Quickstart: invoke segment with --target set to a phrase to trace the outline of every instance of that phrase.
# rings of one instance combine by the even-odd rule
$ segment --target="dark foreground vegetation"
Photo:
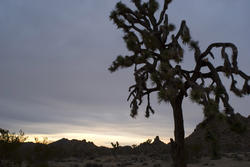
[[[10,133],[8,130],[0,129],[1,134],[0,137],[0,164],[7,160],[16,164],[17,166],[23,162],[25,162],[31,166],[38,167],[36,166],[45,167],[48,165],[48,161],[57,161],[69,158],[73,158],[85,160],[92,160],[98,157],[110,156],[117,160],[122,156],[130,156],[134,155],[138,158],[142,155],[156,160],[160,160],[172,163],[170,144],[166,144],[161,141],[159,137],[157,137],[153,140],[150,139],[138,145],[126,146],[120,146],[118,142],[114,143],[111,143],[112,148],[102,147],[98,147],[92,142],[74,140],[62,139],[52,143],[47,143],[46,141],[33,143],[29,142],[24,142],[26,138],[22,131],[18,134]],[[198,125],[192,134],[185,139],[186,147],[187,151],[186,156],[188,163],[198,162],[202,157],[207,156],[213,159],[219,159],[223,153],[250,152],[250,117],[246,118],[236,113],[237,122],[232,122],[226,117],[221,116],[213,119],[207,119]],[[86,166],[92,167],[94,164],[89,163]]]

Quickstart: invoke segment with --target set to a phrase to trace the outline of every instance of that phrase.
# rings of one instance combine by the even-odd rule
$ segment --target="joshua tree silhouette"
[[[154,92],[158,92],[159,101],[169,102],[173,109],[174,121],[174,133],[175,139],[171,141],[173,148],[172,155],[175,167],[186,167],[184,144],[184,128],[183,121],[182,104],[184,97],[190,96],[192,101],[203,106],[204,113],[206,118],[210,118],[220,114],[219,107],[220,102],[224,107],[224,115],[233,118],[234,114],[233,109],[229,103],[229,95],[222,81],[221,73],[225,75],[231,82],[230,91],[240,97],[250,94],[250,87],[248,82],[250,77],[243,72],[238,68],[237,61],[238,51],[236,46],[232,43],[213,43],[209,45],[205,51],[201,51],[197,41],[192,40],[189,29],[185,21],[182,21],[179,29],[176,34],[171,32],[175,29],[174,25],[169,23],[166,12],[170,3],[173,0],[164,0],[163,9],[160,11],[158,20],[155,16],[155,12],[159,9],[159,5],[156,0],[149,0],[145,3],[140,0],[131,0],[135,6],[135,10],[131,9],[121,2],[117,3],[115,8],[110,15],[110,19],[117,25],[118,29],[122,29],[125,34],[123,38],[128,48],[133,54],[129,56],[118,56],[109,69],[112,73],[121,67],[129,67],[134,66],[134,76],[135,84],[129,88],[129,92],[128,100],[131,100],[130,106],[131,108],[131,116],[135,117],[144,97],[146,97],[147,101],[145,116],[148,117],[154,112],[150,102],[150,95]],[[183,45],[188,45],[194,53],[194,57],[195,65],[192,70],[185,70],[181,65],[184,54]],[[216,58],[213,52],[214,47],[221,50],[221,65],[216,66],[211,60]],[[235,75],[239,79],[245,81],[241,89],[236,87],[237,81]],[[231,60],[228,51],[228,49],[231,49]]]

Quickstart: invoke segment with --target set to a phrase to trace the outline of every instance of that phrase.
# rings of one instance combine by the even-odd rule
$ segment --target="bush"
[[[19,153],[17,152],[18,148],[22,145],[21,144],[28,138],[24,136],[24,132],[21,130],[20,129],[19,134],[11,133],[10,134],[9,130],[5,130],[0,128],[0,159],[7,159],[15,161],[15,162],[20,163],[21,157]]]
[[[92,163],[88,163],[84,166],[87,167],[103,167],[103,165],[101,164]]]
[[[237,121],[230,123],[230,126],[231,130],[239,134],[244,134],[242,133],[246,132],[247,128],[247,126],[243,123],[239,121]]]
[[[49,167],[49,165],[47,161],[39,161],[41,162],[37,162],[31,165],[33,167]]]
[[[199,162],[200,157],[201,159],[202,154],[202,150],[203,148],[201,144],[193,144],[189,145],[186,145],[186,158],[188,163],[195,163]]]

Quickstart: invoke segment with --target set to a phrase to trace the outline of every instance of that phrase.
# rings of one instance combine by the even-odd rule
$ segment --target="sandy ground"
[[[82,160],[82,161],[75,159],[68,159],[62,162],[49,162],[50,167],[95,167],[91,165],[97,164],[95,165],[102,165],[102,167],[171,167],[172,165],[171,160],[167,161],[159,160],[144,156],[138,156],[133,155],[129,156],[120,156],[116,158],[112,157],[112,156],[97,158],[93,160]],[[218,160],[211,160],[211,158],[206,157],[201,159],[194,163],[190,164],[188,164],[188,167],[199,167],[203,166],[222,167],[250,167],[250,153],[241,153],[243,154],[237,153],[239,154],[224,154],[222,158]]]
[[[34,167],[89,167],[171,167],[172,165],[171,160],[162,160],[155,158],[151,158],[143,155],[139,156],[134,155],[130,155],[128,156],[119,156],[115,158],[116,157],[110,156],[105,156],[97,158],[95,158],[91,160],[83,159],[84,160],[74,158],[70,158],[62,160],[54,161],[49,161],[48,164],[32,165],[27,165],[27,163],[23,163],[21,167],[29,167],[27,166]],[[189,164],[188,163],[188,167],[203,167],[201,166],[208,167],[250,167],[250,152],[248,153],[228,154],[224,154],[221,159],[215,160],[211,160],[211,158],[205,157],[193,163]],[[15,167],[15,165],[0,164],[0,167]]]

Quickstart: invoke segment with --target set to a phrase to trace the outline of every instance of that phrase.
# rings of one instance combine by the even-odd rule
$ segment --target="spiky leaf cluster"
[[[130,104],[132,117],[137,115],[139,107],[142,103],[144,96],[147,100],[145,116],[149,117],[154,111],[151,106],[150,101],[150,94],[154,92],[158,93],[159,101],[169,102],[174,105],[176,98],[182,99],[185,96],[190,96],[191,100],[203,106],[205,116],[209,117],[219,111],[218,105],[222,102],[226,114],[233,115],[233,109],[229,103],[229,96],[221,80],[219,73],[225,74],[231,81],[231,85],[230,90],[240,97],[246,95],[250,94],[250,89],[249,82],[250,77],[238,69],[237,62],[237,57],[238,53],[237,48],[233,43],[212,43],[203,53],[201,50],[197,41],[192,40],[189,29],[184,19],[175,35],[172,31],[176,28],[173,24],[169,23],[168,16],[166,13],[171,0],[164,0],[164,4],[160,12],[159,18],[155,18],[155,13],[160,7],[156,0],[150,0],[143,2],[140,0],[132,0],[136,10],[129,9],[123,2],[118,2],[115,8],[110,15],[110,19],[116,24],[117,28],[123,30],[124,34],[123,38],[128,48],[133,54],[129,56],[118,56],[109,69],[112,73],[120,68],[134,66],[134,76],[135,84],[130,87],[128,100],[132,100]],[[190,71],[183,69],[181,65],[184,54],[183,45],[187,45],[194,54],[194,59],[196,62],[194,69]],[[213,48],[221,48],[221,57],[223,61],[223,65],[216,66],[210,61],[210,57],[214,59]],[[236,75],[245,81],[243,86],[240,90],[237,86]],[[227,47],[232,50],[232,55],[228,55],[226,51]],[[202,68],[207,68],[210,72],[203,73]]]

